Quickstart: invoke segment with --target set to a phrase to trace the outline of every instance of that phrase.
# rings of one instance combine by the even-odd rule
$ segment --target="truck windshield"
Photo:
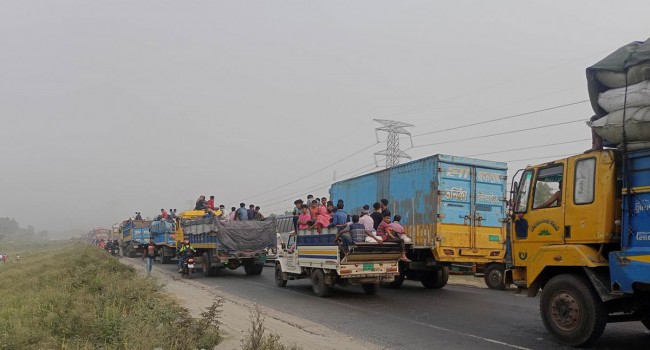
[[[519,187],[517,196],[516,200],[515,211],[521,213],[526,211],[528,205],[528,201],[531,181],[532,177],[532,171],[528,170],[522,175],[521,179],[521,183]]]

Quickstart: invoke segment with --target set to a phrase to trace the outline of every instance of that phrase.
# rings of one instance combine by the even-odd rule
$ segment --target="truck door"
[[[471,228],[473,216],[471,197],[473,188],[471,178],[472,168],[468,166],[448,163],[441,163],[438,170],[438,203],[438,208],[435,241],[435,247],[436,259],[440,261],[451,261],[458,260],[460,251],[471,249]]]
[[[473,206],[472,225],[472,239],[471,244],[472,252],[466,252],[494,259],[503,258],[505,254],[505,241],[506,237],[504,224],[505,214],[506,170],[490,169],[478,167],[474,169],[472,202]]]
[[[522,176],[519,192],[514,209],[515,214],[514,233],[513,237],[514,243],[513,257],[516,266],[525,266],[529,255],[536,251],[542,246],[553,244],[559,244],[564,242],[564,224],[565,220],[564,213],[566,194],[563,187],[563,181],[565,177],[566,160],[555,162],[538,168],[525,171]]]

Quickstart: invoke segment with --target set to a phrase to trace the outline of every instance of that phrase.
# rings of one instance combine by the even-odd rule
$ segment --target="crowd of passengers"
[[[396,215],[391,219],[391,213],[388,207],[388,199],[383,199],[373,204],[373,212],[370,213],[370,205],[363,205],[360,214],[349,215],[344,209],[344,201],[339,199],[335,205],[325,197],[314,199],[313,195],[308,195],[306,202],[301,199],[294,201],[295,208],[293,212],[294,228],[297,234],[306,230],[314,231],[320,235],[326,228],[329,233],[332,228],[336,234],[336,239],[342,246],[345,252],[349,251],[350,246],[363,242],[382,244],[386,242],[396,243],[400,245],[402,253],[401,260],[410,262],[405,253],[405,244],[411,243],[411,238],[407,236],[403,227],[400,222],[402,216]]]

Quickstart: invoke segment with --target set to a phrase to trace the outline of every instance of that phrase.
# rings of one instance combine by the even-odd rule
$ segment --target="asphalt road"
[[[336,330],[376,344],[387,349],[562,349],[566,348],[553,340],[543,327],[538,310],[539,299],[518,295],[511,291],[496,291],[480,288],[455,285],[449,285],[439,290],[425,290],[418,282],[406,281],[400,290],[380,289],[376,296],[365,295],[360,287],[335,288],[330,298],[319,298],[312,294],[310,280],[289,281],[285,288],[275,286],[272,265],[266,265],[262,274],[258,276],[245,276],[243,269],[227,270],[222,276],[207,278],[197,274],[194,280],[259,304],[319,323]],[[639,322],[608,324],[603,335],[592,349],[650,349],[650,332]],[[155,268],[174,270],[176,265],[155,264]]]

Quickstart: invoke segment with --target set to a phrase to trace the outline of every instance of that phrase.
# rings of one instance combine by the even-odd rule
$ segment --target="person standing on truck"
[[[242,221],[246,221],[249,220],[248,213],[245,203],[240,203],[240,207],[237,212],[238,216],[237,214],[238,219]]]
[[[143,219],[140,212],[136,212],[136,215],[135,220],[143,220]]]
[[[162,220],[166,220],[168,217],[168,213],[164,210],[166,209],[161,209],[161,218]]]
[[[302,204],[301,207],[301,213],[298,217],[298,222],[297,220],[299,230],[306,230],[311,228],[314,223],[311,218],[311,216],[309,212],[309,208],[306,204]]]
[[[405,244],[404,240],[399,238],[397,235],[390,232],[389,223],[390,225],[390,216],[385,215],[382,222],[377,229],[377,236],[380,237],[383,242],[387,242],[398,243],[400,246],[402,254],[400,260],[407,262],[411,262],[406,256]]]
[[[320,206],[326,207],[327,205],[327,199],[326,197],[322,197],[321,199]]]
[[[381,205],[379,202],[375,202],[373,205],[374,212],[369,216],[373,219],[373,229],[376,230],[382,222],[383,220],[383,216],[381,210]]]
[[[154,243],[154,239],[150,237],[149,243],[145,246],[144,253],[142,259],[143,260],[147,259],[146,260],[146,267],[147,275],[150,275],[152,269],[153,261],[154,261],[156,256],[157,256],[157,252],[156,247]]]
[[[382,216],[388,215],[387,216],[391,217],[391,213],[389,209],[388,208],[388,200],[386,199],[381,199],[380,202],[380,204]]]

